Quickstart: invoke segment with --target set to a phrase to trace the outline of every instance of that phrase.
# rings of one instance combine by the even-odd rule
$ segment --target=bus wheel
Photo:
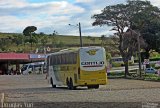
[[[93,88],[98,89],[99,87],[99,85],[88,85],[88,87],[87,85],[88,89],[92,89]]]
[[[88,89],[92,89],[95,88],[95,85],[88,85],[88,87],[87,85]]]
[[[90,89],[95,88],[91,85],[86,86],[89,88],[87,89]]]
[[[97,89],[99,88],[99,85],[95,85],[94,88]]]
[[[53,84],[53,80],[52,77],[50,81],[51,81],[52,88],[56,88],[56,85]]]
[[[76,88],[77,87],[73,86],[73,82],[71,77],[70,79],[69,84],[69,89],[71,90],[75,90]]]

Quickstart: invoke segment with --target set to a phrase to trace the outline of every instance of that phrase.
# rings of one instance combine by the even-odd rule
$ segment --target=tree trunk
[[[128,66],[128,60],[124,62],[125,70],[125,77],[126,79],[127,75],[129,75]]]
[[[149,51],[151,50],[147,49],[145,55],[145,59],[149,59],[150,55]],[[150,68],[150,64],[146,64],[146,68]]]

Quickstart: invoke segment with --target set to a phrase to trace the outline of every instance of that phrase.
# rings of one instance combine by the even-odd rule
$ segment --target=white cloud
[[[71,15],[73,15],[79,13],[84,12],[84,9],[78,6],[74,6],[73,4],[69,4],[68,2],[64,1],[57,2],[39,3],[30,3],[25,2],[25,0],[2,0],[2,2],[0,2],[0,27],[0,32],[22,32],[25,27],[28,26],[33,25],[42,30],[42,28],[57,26],[61,26],[61,29],[63,29],[63,25],[67,25],[69,23]]]
[[[0,27],[1,25],[0,30],[2,32],[14,32],[19,31],[19,32],[23,30],[26,26],[31,25],[32,25],[32,21],[30,20],[24,19],[26,20],[21,20],[16,17],[12,16],[1,16],[0,19]]]
[[[18,2],[18,0],[11,0],[11,2],[2,2],[0,5],[0,9],[3,10],[3,8],[6,14],[10,14],[12,11],[12,13],[21,14],[30,14],[35,15],[44,14],[48,15],[48,14],[52,15],[53,14],[67,14],[80,13],[84,11],[84,9],[80,7],[72,5],[65,1],[56,2],[40,3],[34,3],[30,4],[25,2],[25,1]],[[3,11],[0,12],[1,14]],[[14,1],[16,2],[13,2]]]
[[[76,0],[76,2],[81,3],[89,3],[95,1],[93,0]]]
[[[0,0],[0,32],[22,32],[25,27],[32,25],[37,27],[38,28],[37,32],[52,33],[53,33],[53,29],[54,30],[58,31],[59,34],[70,35],[75,35],[79,36],[78,28],[70,27],[68,25],[69,23],[75,25],[79,22],[81,22],[82,29],[82,33],[83,37],[84,35],[88,36],[89,35],[100,36],[104,34],[112,34],[113,32],[114,31],[110,31],[110,27],[104,26],[105,27],[94,26],[93,28],[92,24],[94,20],[95,19],[91,19],[91,16],[95,14],[100,13],[103,8],[108,5],[114,5],[118,3],[123,3],[127,1],[125,0],[76,0],[72,2],[68,0],[59,0],[53,1],[55,0],[50,0],[49,2],[33,3],[29,3],[28,0]],[[160,6],[160,1],[158,0],[150,0],[153,5]]]
[[[0,3],[0,7],[6,7],[4,8],[9,7],[23,7],[29,4],[26,2],[24,1],[26,0],[1,0]]]
[[[152,5],[156,6],[160,7],[160,0],[150,0],[151,4],[154,4]]]

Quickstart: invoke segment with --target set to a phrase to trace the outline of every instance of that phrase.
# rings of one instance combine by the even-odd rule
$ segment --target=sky
[[[51,34],[55,31],[59,33],[57,34],[64,35],[74,35],[79,36],[79,30],[77,25],[80,21],[81,26],[82,36],[94,36],[99,37],[102,35],[109,35],[113,34],[113,31],[111,31],[111,27],[105,26],[99,27],[101,26],[91,26],[95,19],[91,19],[92,15],[100,13],[102,9],[109,5],[113,5],[126,2],[126,0],[0,0],[0,32],[7,33],[22,33],[24,29],[28,26],[36,26],[37,28],[36,34],[42,32],[46,34]],[[160,0],[150,0],[153,5],[160,7]],[[69,26],[70,23],[73,26]]]

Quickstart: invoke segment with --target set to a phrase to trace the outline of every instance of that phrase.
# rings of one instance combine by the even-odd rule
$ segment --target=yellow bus
[[[62,50],[58,52],[50,54],[47,57],[47,66],[48,78],[53,88],[54,88],[57,86],[59,86],[64,85],[68,87],[68,89],[76,89],[77,86],[86,86],[89,88],[93,88],[98,89],[99,87],[99,85],[104,85],[107,83],[106,68],[106,58],[105,49],[101,47],[80,47],[82,48],[68,49]]]
[[[111,63],[112,67],[117,67],[124,66],[123,58],[121,57],[112,57],[110,60],[110,65]],[[134,57],[132,55],[128,61],[129,65],[135,64],[134,63]]]

